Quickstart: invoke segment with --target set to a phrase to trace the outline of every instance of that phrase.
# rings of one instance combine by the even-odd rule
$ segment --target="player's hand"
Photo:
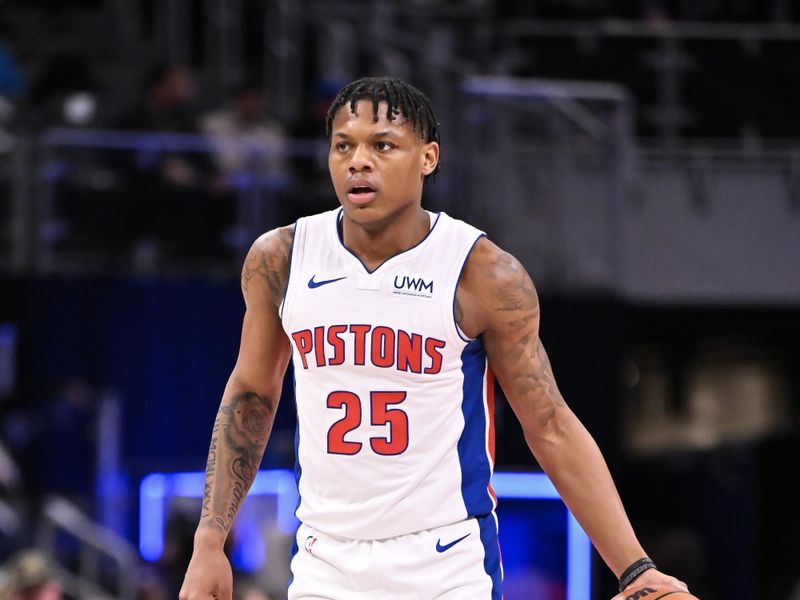
[[[232,570],[229,562],[222,549],[196,547],[186,573],[182,587],[179,594],[179,600],[232,600]]]
[[[665,587],[671,590],[676,591],[688,592],[688,588],[685,583],[673,577],[662,573],[655,569],[649,569],[636,578],[625,590],[644,585],[649,585]],[[627,593],[623,591],[612,598],[612,600],[625,600]]]

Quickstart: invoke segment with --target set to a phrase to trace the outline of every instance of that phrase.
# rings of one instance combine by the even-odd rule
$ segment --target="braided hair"
[[[343,106],[348,105],[351,113],[355,113],[358,101],[371,99],[375,123],[378,121],[378,112],[380,103],[385,102],[387,106],[387,116],[390,121],[401,115],[411,124],[414,132],[418,132],[426,143],[434,141],[440,144],[439,127],[430,102],[426,95],[415,87],[400,79],[388,77],[369,77],[359,79],[347,85],[338,92],[326,115],[325,132],[329,140],[332,132],[332,124],[336,114]],[[431,175],[438,171],[438,164]]]

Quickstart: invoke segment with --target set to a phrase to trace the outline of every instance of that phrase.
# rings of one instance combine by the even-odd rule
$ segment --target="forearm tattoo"
[[[216,417],[210,442],[201,510],[200,526],[216,528],[224,533],[229,532],[243,500],[255,477],[270,433],[278,399],[270,399],[253,391],[244,391],[224,398]],[[282,301],[287,281],[293,233],[293,227],[283,227],[266,234],[254,244],[245,260],[241,277],[241,285],[245,297],[256,288],[260,292],[251,294],[252,298],[264,298],[263,288],[259,289],[260,281],[265,284],[267,297],[276,307]]]
[[[225,533],[229,532],[240,506],[256,475],[271,430],[274,413],[274,404],[265,397],[254,392],[246,392],[232,397],[229,403],[222,402],[213,428],[207,464],[200,523],[203,527],[214,527]]]
[[[293,227],[283,227],[269,234],[265,240],[267,248],[256,245],[249,252],[244,262],[241,278],[242,291],[246,294],[254,278],[262,279],[267,287],[271,301],[277,306],[282,301],[287,283],[291,249],[293,238]]]

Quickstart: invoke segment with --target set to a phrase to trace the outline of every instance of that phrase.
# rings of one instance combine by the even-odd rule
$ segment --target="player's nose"
[[[352,173],[363,171],[373,171],[374,166],[370,152],[364,145],[358,145],[351,154],[349,170]]]

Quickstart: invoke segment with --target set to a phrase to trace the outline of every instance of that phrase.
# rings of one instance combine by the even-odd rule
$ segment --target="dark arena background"
[[[237,352],[243,307],[238,276],[248,246],[262,231],[337,205],[327,172],[324,113],[337,89],[355,77],[384,74],[405,78],[430,95],[442,124],[442,167],[423,204],[473,223],[526,264],[542,297],[542,334],[564,397],[600,444],[642,544],[661,570],[682,578],[701,600],[800,600],[800,4],[790,0],[5,0],[0,1],[0,563],[0,593],[9,598],[176,599],[190,553],[212,421]],[[531,457],[511,410],[501,397],[496,406],[499,513],[507,600],[610,600],[617,581],[575,528]],[[294,504],[294,406],[288,384],[259,478],[229,542],[240,600],[285,599]]]

